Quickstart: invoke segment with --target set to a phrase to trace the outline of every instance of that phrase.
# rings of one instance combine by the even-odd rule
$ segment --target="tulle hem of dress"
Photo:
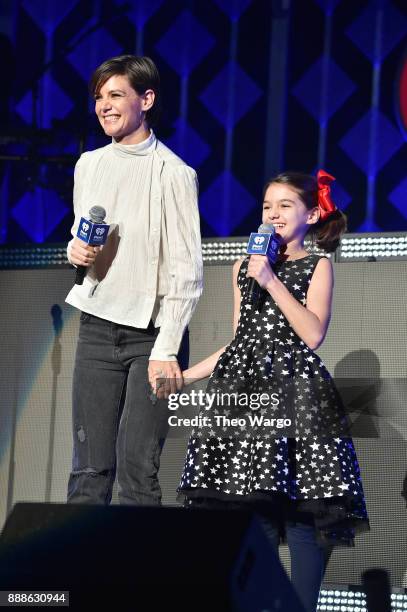
[[[177,500],[186,508],[241,510],[255,512],[278,527],[281,544],[287,544],[285,526],[286,522],[293,524],[298,523],[315,526],[317,542],[322,546],[336,547],[338,546],[353,547],[355,535],[371,530],[368,518],[357,514],[357,498],[349,496],[315,499],[291,500],[285,493],[262,491],[254,492],[244,497],[206,489],[198,488],[196,489],[184,489],[178,490]]]

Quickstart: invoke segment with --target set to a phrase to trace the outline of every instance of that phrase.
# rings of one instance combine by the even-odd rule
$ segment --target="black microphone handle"
[[[254,278],[250,277],[247,290],[248,294],[248,300],[250,304],[254,304],[259,300],[262,290],[258,283]]]
[[[87,268],[88,267],[79,265],[77,267],[75,280],[75,284],[80,285],[82,285],[87,272]]]

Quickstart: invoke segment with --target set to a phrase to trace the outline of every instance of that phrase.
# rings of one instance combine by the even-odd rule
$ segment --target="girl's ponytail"
[[[337,208],[330,216],[323,221],[319,220],[315,225],[313,225],[308,233],[314,243],[321,249],[327,252],[332,252],[336,250],[340,243],[340,236],[347,231],[347,218],[345,214]]]

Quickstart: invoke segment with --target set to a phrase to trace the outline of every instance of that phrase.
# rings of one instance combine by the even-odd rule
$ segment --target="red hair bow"
[[[318,192],[318,205],[320,212],[320,219],[323,221],[338,209],[333,202],[330,195],[330,183],[337,179],[323,170],[319,170],[317,174]]]

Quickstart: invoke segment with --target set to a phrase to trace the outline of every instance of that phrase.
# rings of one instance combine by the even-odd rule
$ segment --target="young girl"
[[[252,255],[236,262],[233,268],[234,305],[234,338],[231,343],[183,373],[184,379],[197,380],[210,376],[207,393],[214,394],[221,389],[268,392],[276,392],[279,398],[278,410],[272,405],[256,412],[263,415],[267,412],[293,418],[293,425],[280,435],[277,429],[259,425],[253,428],[243,425],[220,419],[210,425],[196,428],[190,438],[183,472],[178,490],[186,507],[235,508],[248,507],[259,512],[272,542],[277,550],[279,542],[287,542],[290,550],[292,582],[307,612],[315,612],[320,587],[328,558],[334,545],[353,545],[354,531],[369,528],[359,468],[353,444],[347,432],[344,408],[332,379],[321,360],[314,352],[324,340],[330,320],[333,288],[333,268],[328,257],[308,253],[304,248],[304,238],[309,233],[323,251],[332,252],[337,248],[341,234],[346,230],[346,218],[331,200],[329,184],[335,178],[320,169],[317,178],[301,173],[289,172],[278,175],[264,189],[262,222],[274,226],[281,245],[277,263],[271,266],[266,256]],[[252,305],[247,291],[250,278],[254,278],[263,290],[262,299]],[[226,417],[242,416],[242,410],[237,403],[222,412]],[[203,406],[200,413],[209,415],[208,406]],[[221,414],[218,404],[212,414]]]

